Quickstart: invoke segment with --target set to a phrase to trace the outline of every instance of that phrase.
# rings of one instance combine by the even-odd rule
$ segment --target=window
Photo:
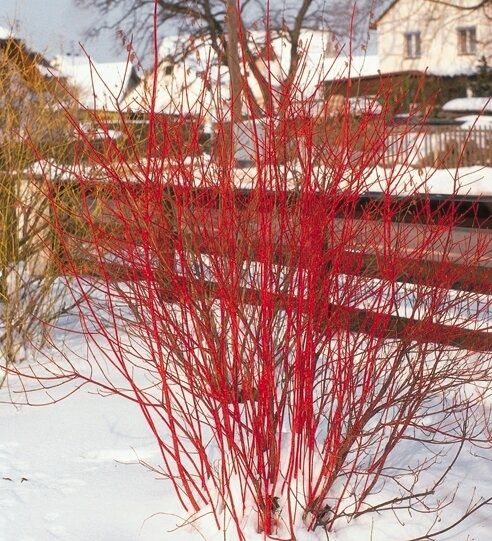
[[[421,36],[420,32],[409,32],[404,34],[405,40],[405,58],[419,58],[421,55]]]
[[[460,55],[471,55],[476,54],[477,46],[476,27],[463,27],[457,29],[458,33],[458,51]]]

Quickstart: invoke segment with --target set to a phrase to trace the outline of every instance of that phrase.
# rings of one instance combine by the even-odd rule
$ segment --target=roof
[[[338,80],[344,78],[355,78],[376,76],[380,75],[379,70],[379,59],[377,55],[354,55],[350,60],[344,55],[340,54],[338,57],[324,60],[323,73],[326,74],[325,81]]]
[[[61,77],[65,77],[71,85],[76,87],[81,91],[78,97],[83,107],[111,110],[115,110],[117,101],[125,95],[132,73],[132,66],[125,62],[116,62],[102,63],[94,62],[90,57],[82,56],[58,55],[52,60],[52,65],[58,72]]]
[[[405,77],[403,78],[419,78],[424,77],[428,79],[429,75],[425,71],[413,70],[406,70],[387,72],[382,72],[378,69],[377,73],[371,74],[366,72],[359,75],[352,71],[349,77],[344,76],[340,77],[340,80],[354,79],[358,79],[366,81],[388,79]],[[327,78],[327,82],[330,82],[330,78]]]

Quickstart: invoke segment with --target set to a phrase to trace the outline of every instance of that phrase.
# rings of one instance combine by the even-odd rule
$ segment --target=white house
[[[183,60],[174,60],[183,56],[182,51],[189,43],[176,35],[165,39],[159,49],[160,62],[157,71],[151,70],[136,89],[130,93],[125,100],[126,107],[133,111],[148,111],[151,103],[154,77],[156,77],[155,111],[171,114],[182,112],[192,114],[205,113],[213,117],[220,111],[224,115],[224,107],[230,107],[229,80],[228,69],[220,64],[210,44],[206,41],[196,44],[192,53]],[[339,53],[333,45],[333,37],[328,31],[303,29],[300,36],[301,64],[296,83],[300,95],[307,97],[318,92],[322,95],[322,81],[346,77],[355,77],[377,74],[379,66],[376,55],[356,56],[349,61],[343,49]],[[261,32],[254,31],[249,33],[249,42],[251,50],[256,52],[256,64],[266,77],[270,77],[274,88],[284,80],[289,69],[290,57],[290,44],[284,35],[273,36],[269,58],[265,59],[264,48],[265,35]],[[262,96],[258,83],[248,70],[248,84],[257,102],[261,104]]]
[[[59,76],[66,79],[70,85],[78,90],[77,98],[83,107],[111,111],[116,110],[127,94],[136,83],[136,75],[132,65],[126,62],[116,62],[102,63],[96,62],[86,56],[80,55],[58,55],[51,62],[51,66],[56,69]]]
[[[182,49],[186,44],[176,36],[172,36],[165,39],[159,48],[159,63],[156,69],[150,69],[142,80],[125,98],[124,105],[127,110],[135,112],[149,111],[152,107],[155,111],[170,114],[186,113],[199,114],[204,108],[208,110],[221,101],[229,99],[229,75],[227,70],[219,65],[211,47],[207,42],[201,42],[195,45],[193,53],[182,59]],[[156,92],[153,96],[154,82],[156,83]]]
[[[426,71],[436,75],[453,75],[470,74],[476,71],[477,62],[483,55],[491,64],[492,60],[492,4],[488,2],[482,3],[477,0],[393,0],[381,14],[375,22],[377,33],[378,53],[381,72],[391,72],[413,70]]]

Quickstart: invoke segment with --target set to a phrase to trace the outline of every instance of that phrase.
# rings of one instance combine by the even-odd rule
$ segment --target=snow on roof
[[[156,111],[168,114],[198,114],[205,111],[211,112],[216,109],[218,102],[229,99],[229,74],[227,68],[216,66],[202,67],[213,81],[214,88],[207,88],[200,74],[200,65],[194,59],[190,64],[187,60],[173,67],[172,73],[167,73],[168,63],[164,63],[159,66],[155,75],[157,79],[157,91],[153,105]],[[148,111],[151,106],[153,82],[154,75],[152,71],[124,99],[123,106],[133,111]]]
[[[326,71],[328,80],[332,80],[342,78],[352,78],[372,76],[379,74],[379,57],[376,55],[359,55],[353,56],[350,61],[345,55],[340,55],[335,58],[326,59],[324,63],[324,70]]]
[[[58,55],[52,60],[52,65],[59,73],[61,77],[65,77],[70,83],[79,89],[80,93],[79,99],[84,107],[111,110],[115,110],[118,102],[124,94],[131,76],[131,66],[124,62],[97,63],[89,57],[81,56]]]
[[[192,43],[190,42],[190,38],[180,35],[171,35],[162,39],[158,49],[158,55],[159,59],[174,58],[179,56],[186,50],[201,50],[207,42],[207,40],[201,39],[197,39]]]
[[[442,108],[443,111],[456,112],[466,111],[467,112],[483,112],[492,113],[492,97],[468,97],[464,98],[459,98],[451,100],[444,104]]]
[[[343,47],[338,55],[333,54],[333,34],[327,30],[302,29],[300,34],[299,47],[301,51],[301,85],[306,91],[313,90],[322,81],[350,77],[356,77],[377,75],[379,68],[379,60],[377,55],[353,55],[350,61]],[[281,66],[284,73],[288,72],[290,61],[290,44],[284,36],[273,40],[273,47],[280,61]]]
[[[454,119],[463,123],[459,126],[462,128],[470,128],[475,127],[479,128],[481,127],[492,128],[492,116],[480,115],[466,115]]]

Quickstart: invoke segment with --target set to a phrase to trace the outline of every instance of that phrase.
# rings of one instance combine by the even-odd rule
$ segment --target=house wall
[[[492,64],[492,5],[475,10],[460,9],[428,0],[399,0],[377,21],[378,49],[381,73],[405,70],[427,70],[431,73],[441,75],[453,75],[463,73],[472,73],[475,69],[479,58],[485,55],[489,64]],[[458,28],[476,26],[477,45],[475,54],[459,55],[459,41]],[[405,58],[405,36],[406,32],[421,32],[421,56],[417,58]],[[477,0],[452,0],[463,7],[477,5]]]
[[[221,116],[229,107],[229,76],[228,69],[222,65],[208,41],[194,42],[196,48],[185,60],[181,59],[180,46],[189,42],[185,40],[181,42],[177,36],[166,38],[159,49],[161,60],[156,74],[151,70],[134,90],[127,95],[123,105],[133,111],[141,111],[148,110],[152,93],[154,76],[157,76],[157,94],[154,109],[171,114],[181,113],[204,114],[208,109],[214,119],[216,116],[215,109],[221,110]],[[306,97],[318,89],[319,84],[330,72],[330,78],[339,77],[348,71],[346,57],[333,57],[334,38],[328,31],[301,29],[299,50],[301,54],[299,74],[296,83]],[[267,52],[264,47],[265,36],[264,32],[254,31],[250,35],[250,49],[256,57],[256,65],[260,72],[276,86],[278,81],[284,80],[290,64],[290,44],[284,35],[273,37],[272,48]],[[263,98],[259,84],[248,66],[246,70],[249,88],[259,106],[263,107]],[[363,71],[368,71],[368,65],[372,65],[372,72],[376,73],[372,56],[357,62],[352,61],[351,70],[358,75]],[[248,114],[249,110],[245,103],[243,113]]]

